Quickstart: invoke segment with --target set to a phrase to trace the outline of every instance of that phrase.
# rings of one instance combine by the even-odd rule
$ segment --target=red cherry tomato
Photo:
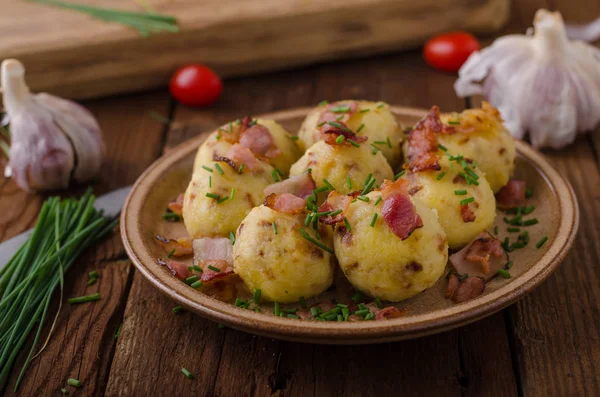
[[[223,85],[221,80],[217,74],[211,69],[203,65],[195,64],[182,66],[174,73],[170,81],[169,88],[171,95],[180,102],[186,105],[196,107],[206,106],[211,104],[217,100],[223,89]]]
[[[424,51],[424,57],[428,64],[440,70],[451,72],[457,72],[471,54],[480,49],[479,41],[472,35],[465,32],[452,32],[439,35],[431,39],[425,44]]]

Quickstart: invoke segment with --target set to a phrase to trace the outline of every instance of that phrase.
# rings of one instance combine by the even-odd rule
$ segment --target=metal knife
[[[106,215],[116,215],[121,209],[128,194],[133,186],[129,185],[115,190],[98,197],[95,202],[95,208],[99,210],[104,210]],[[10,239],[0,243],[0,269],[4,266],[23,244],[27,239],[32,231],[32,229],[30,229]]]

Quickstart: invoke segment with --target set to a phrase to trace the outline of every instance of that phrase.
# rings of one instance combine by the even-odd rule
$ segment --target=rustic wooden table
[[[17,394],[24,396],[59,395],[68,378],[81,379],[83,386],[70,395],[109,396],[376,396],[390,395],[455,396],[592,396],[600,394],[600,227],[600,175],[598,158],[600,135],[581,137],[566,150],[544,152],[560,171],[569,178],[580,200],[581,224],[575,246],[559,270],[530,295],[508,309],[466,327],[415,340],[382,345],[349,347],[309,345],[268,339],[228,329],[219,329],[216,324],[190,313],[172,314],[173,304],[140,275],[126,257],[118,234],[84,257],[68,272],[64,298],[99,292],[103,300],[90,304],[70,306],[64,302],[53,338],[41,356],[34,360]],[[424,108],[436,103],[444,110],[462,110],[463,102],[455,97],[452,87],[455,76],[436,72],[424,64],[419,51],[330,64],[226,82],[225,93],[216,106],[198,111],[175,105],[165,91],[98,100],[87,103],[101,123],[108,148],[107,162],[94,189],[97,195],[131,183],[165,151],[193,135],[244,115],[315,104],[323,99],[362,98]],[[11,181],[0,183],[0,239],[5,240],[33,225],[44,197],[22,193]],[[552,7],[561,10],[568,21],[587,21],[600,14],[600,1],[564,0],[515,1],[512,20],[506,31],[523,31],[530,23],[537,7]],[[167,115],[175,121],[169,127],[148,116],[152,111]],[[98,269],[101,279],[93,287],[86,287],[87,272]],[[13,396],[12,389],[24,357],[20,357],[5,393]],[[195,380],[187,380],[180,371],[183,366],[195,373]],[[119,339],[114,336],[122,324]]]

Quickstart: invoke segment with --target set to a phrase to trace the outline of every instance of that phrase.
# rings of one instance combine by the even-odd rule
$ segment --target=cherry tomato
[[[451,72],[457,72],[471,54],[480,49],[479,41],[472,35],[465,32],[451,32],[436,36],[431,39],[425,44],[424,51],[424,57],[428,64],[440,70]]]
[[[169,88],[171,95],[183,104],[190,106],[197,107],[206,106],[211,104],[217,100],[223,89],[222,81],[214,71],[206,66],[198,64],[194,64],[181,67],[174,73],[170,81]]]

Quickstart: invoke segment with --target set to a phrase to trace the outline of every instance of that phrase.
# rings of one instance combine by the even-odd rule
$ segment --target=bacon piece
[[[267,186],[264,190],[265,197],[274,194],[278,194],[289,193],[301,198],[305,198],[311,195],[316,188],[316,185],[310,173],[307,172],[300,175],[291,177],[283,181]]]
[[[336,102],[328,104],[322,112],[318,120],[318,124],[325,122],[339,122],[346,123],[350,118],[356,111],[358,106],[357,102],[352,101],[344,103]],[[345,106],[349,107],[349,112],[335,113],[330,110],[336,107],[342,107]]]
[[[468,204],[464,204],[460,206],[461,215],[464,223],[474,222],[476,220],[476,216],[474,212],[471,209]]]
[[[203,271],[200,276],[200,280],[204,283],[222,279],[233,274],[233,269],[232,265],[233,261],[232,246],[231,241],[227,238],[202,238],[193,240],[194,261]],[[211,269],[207,266],[211,266],[220,270],[219,272]]]
[[[410,236],[414,230],[423,226],[422,220],[416,212],[415,208],[409,197],[409,181],[405,179],[399,179],[393,182],[386,180],[381,187],[383,201],[382,206],[382,213],[384,220],[393,233],[404,240]]]
[[[292,194],[288,193],[279,194],[273,193],[266,197],[264,203],[265,206],[279,212],[290,214],[297,214],[304,211],[306,203],[304,199],[298,197]]]
[[[399,309],[393,306],[385,307],[383,309],[379,309],[379,308],[375,302],[371,302],[365,305],[369,310],[375,314],[375,320],[382,320],[400,317],[401,316],[407,313],[407,309]]]
[[[454,268],[458,274],[466,274],[473,276],[481,277],[488,280],[495,276],[498,270],[504,267],[508,260],[507,254],[503,249],[500,241],[487,232],[483,232],[465,247],[459,251],[451,255],[449,259]]]
[[[319,218],[319,222],[329,225],[333,225],[338,223],[343,222],[344,217],[347,209],[353,198],[352,196],[344,195],[341,194],[336,191],[329,192],[329,194],[325,202],[319,207],[318,212],[326,212],[330,211],[333,212],[337,210],[342,210],[342,212],[334,216],[323,216]]]
[[[164,237],[160,235],[156,235],[156,238],[163,249],[172,256],[177,257],[188,256],[193,254],[192,246],[192,240],[189,238],[169,239]]]
[[[175,201],[169,203],[167,207],[170,211],[180,216],[182,215],[182,210],[184,199],[184,195],[183,193],[178,195]]]
[[[255,156],[250,149],[246,147],[239,144],[234,144],[229,148],[224,157],[224,159],[220,161],[225,161],[237,171],[238,171],[241,164],[244,164],[245,169],[252,170],[256,169],[260,166],[260,162]],[[235,164],[228,163],[226,159],[230,159]]]
[[[454,132],[454,128],[443,124],[440,118],[439,107],[433,106],[429,112],[423,119],[418,122],[410,133],[408,141],[408,151],[409,169],[414,172],[426,170],[440,170],[441,168],[438,162],[438,158],[436,154],[438,150],[436,134],[448,134]]]
[[[177,261],[173,260],[169,260],[165,261],[165,260],[159,258],[158,261],[159,264],[168,268],[172,275],[176,277],[181,280],[183,280],[192,275],[188,268],[188,265],[182,262]]]
[[[344,123],[338,122],[331,122],[336,125],[324,124],[321,129],[323,136],[323,140],[328,144],[334,146],[349,146],[353,145],[347,140],[352,140],[359,144],[367,141],[369,137],[365,136],[359,136],[348,128]],[[340,136],[344,136],[345,140],[338,144],[336,140]]]
[[[254,125],[245,129],[241,133],[239,144],[249,149],[256,156],[268,158],[273,158],[281,154],[281,152],[277,147],[271,134],[268,128],[262,125],[254,124]]]
[[[483,278],[470,276],[461,282],[456,275],[451,275],[449,281],[448,288],[446,292],[446,297],[452,299],[456,303],[463,302],[481,295],[485,289],[485,282]]]
[[[499,208],[504,209],[512,208],[524,205],[526,200],[526,182],[520,180],[512,179],[500,190],[496,195],[496,201]]]
[[[382,199],[384,200],[391,196],[400,194],[405,195],[409,194],[410,188],[409,190],[410,185],[409,181],[405,179],[400,178],[396,181],[384,180],[384,181],[379,189],[382,193]],[[411,173],[411,180],[413,179]]]

